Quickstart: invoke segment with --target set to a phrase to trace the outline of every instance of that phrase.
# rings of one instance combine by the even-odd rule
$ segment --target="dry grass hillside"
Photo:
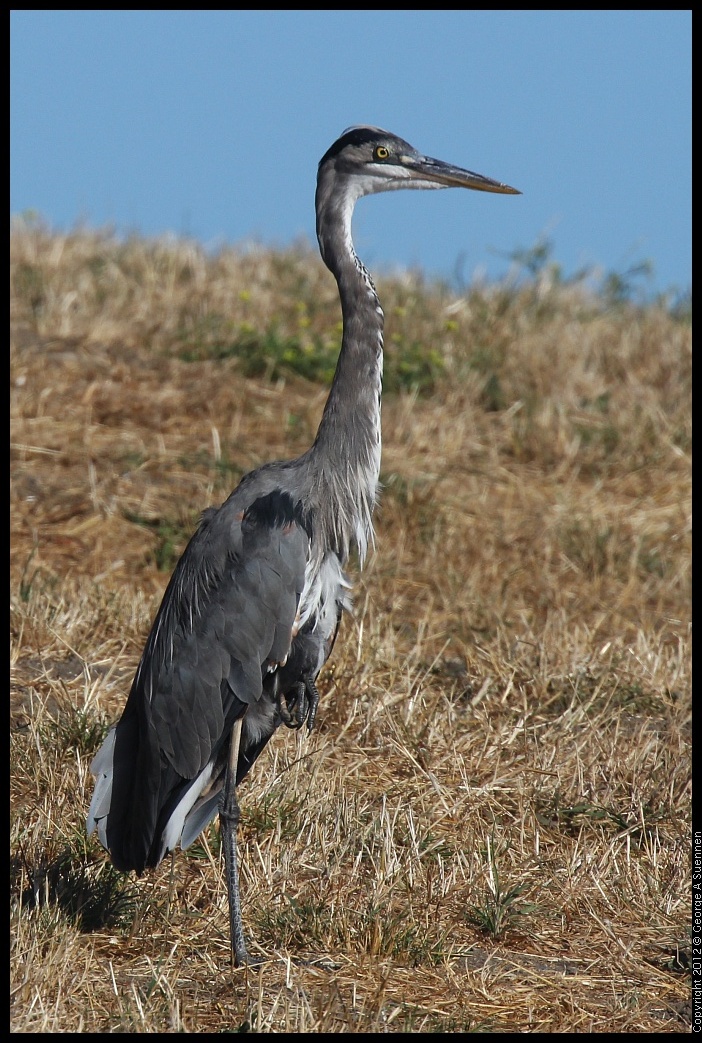
[[[386,316],[383,483],[375,552],[355,580],[355,605],[321,681],[319,725],[309,738],[278,733],[240,790],[244,919],[257,969],[229,969],[227,908],[216,823],[189,850],[138,880],[117,875],[83,825],[93,785],[87,767],[108,726],[118,715],[169,574],[205,506],[222,501],[244,472],[267,460],[299,454],[313,439],[339,346],[340,314],[334,281],[313,252],[225,251],[211,258],[188,242],[119,241],[107,233],[54,234],[31,222],[11,234],[11,1017],[14,1031],[686,1031],[689,1026],[691,335],[688,317],[561,282],[547,263],[518,283],[455,292],[413,276],[377,281]]]

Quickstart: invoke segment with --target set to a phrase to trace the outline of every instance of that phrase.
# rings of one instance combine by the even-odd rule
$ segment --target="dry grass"
[[[211,259],[190,243],[117,242],[103,233],[51,234],[37,226],[17,226],[12,233],[11,710],[12,1024],[15,1031],[331,1030],[685,1031],[689,1023],[690,647],[690,329],[662,307],[611,306],[542,272],[521,287],[492,287],[457,296],[415,277],[379,283],[387,318],[389,392],[384,401],[383,497],[376,553],[357,582],[355,616],[347,620],[323,683],[319,727],[309,740],[278,734],[241,791],[244,919],[261,968],[230,972],[225,894],[215,825],[191,851],[136,882],[113,873],[97,843],[82,832],[91,789],[87,766],[108,721],[117,717],[168,574],[205,504],[221,501],[243,472],[269,458],[293,455],[310,445],[338,341],[339,315],[333,281],[314,254],[226,253]]]

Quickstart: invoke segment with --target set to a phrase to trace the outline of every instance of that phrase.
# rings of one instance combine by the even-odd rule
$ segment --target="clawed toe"
[[[289,728],[297,730],[307,723],[308,732],[312,730],[316,717],[320,696],[314,681],[307,679],[296,684],[286,692],[279,692],[277,701],[282,722]]]

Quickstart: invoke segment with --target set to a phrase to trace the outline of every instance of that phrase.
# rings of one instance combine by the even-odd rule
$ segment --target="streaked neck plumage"
[[[349,181],[332,170],[321,170],[317,189],[317,235],[323,260],[337,280],[342,309],[343,326],[342,345],[333,381],[310,457],[316,481],[321,524],[330,543],[345,563],[352,542],[356,542],[361,560],[373,539],[372,515],[376,500],[381,458],[381,395],[383,360],[383,313],[370,275],[356,255],[351,238],[351,219],[358,192]]]

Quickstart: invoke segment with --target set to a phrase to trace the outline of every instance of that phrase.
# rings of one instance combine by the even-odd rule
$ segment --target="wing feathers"
[[[153,625],[120,722],[111,731],[90,767],[97,781],[87,823],[90,831],[95,825],[117,868],[143,870],[146,865],[155,865],[175,842],[170,833],[182,831],[182,818],[192,814],[188,829],[188,844],[212,814],[217,794],[200,798],[202,778],[186,787],[186,780],[195,780],[220,753],[234,721],[262,696],[262,679],[272,665],[288,658],[309,552],[312,529],[299,504],[279,489],[257,497],[246,506],[252,485],[240,486],[219,510],[208,510],[174,571]]]
[[[303,587],[310,542],[309,526],[299,505],[289,495],[279,490],[256,499],[244,512],[234,511],[233,497],[218,512],[207,516],[183,555],[167,591],[153,630],[158,628],[160,641],[147,644],[150,691],[149,710],[160,748],[176,771],[185,778],[193,778],[206,764],[222,734],[229,705],[235,699],[248,704],[261,698],[262,678],[270,662],[281,663],[289,653],[295,619]]]

